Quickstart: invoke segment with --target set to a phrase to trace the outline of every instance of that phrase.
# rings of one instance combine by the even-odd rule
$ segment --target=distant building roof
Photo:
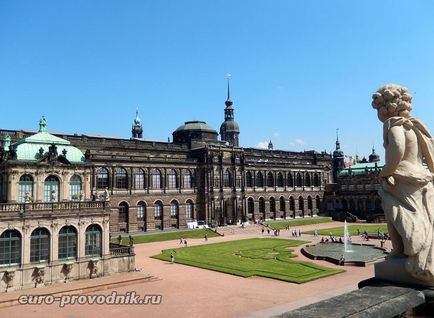
[[[377,162],[358,163],[347,167],[339,172],[339,176],[345,176],[349,175],[350,171],[352,175],[361,175],[365,174],[365,171],[368,170],[382,169],[385,163],[381,161]]]

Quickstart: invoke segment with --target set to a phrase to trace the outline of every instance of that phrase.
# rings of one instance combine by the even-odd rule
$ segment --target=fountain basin
[[[324,260],[336,264],[341,264],[341,258],[343,255],[345,259],[344,263],[345,265],[364,266],[386,257],[388,253],[383,249],[374,245],[351,243],[351,251],[344,252],[344,244],[340,243],[319,243],[314,245],[307,245],[300,250],[307,257],[311,259]]]

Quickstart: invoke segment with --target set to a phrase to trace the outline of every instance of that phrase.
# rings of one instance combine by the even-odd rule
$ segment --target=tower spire
[[[230,84],[231,74],[229,73],[226,75],[227,79],[227,100],[225,101],[225,105],[228,107],[232,106],[233,103],[232,102],[230,96]]]

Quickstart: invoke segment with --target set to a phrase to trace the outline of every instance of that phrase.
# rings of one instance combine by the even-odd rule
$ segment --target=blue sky
[[[244,147],[259,146],[271,138],[277,150],[333,150],[338,127],[342,148],[346,154],[369,155],[373,144],[382,155],[382,128],[371,105],[371,94],[382,84],[392,82],[407,86],[414,97],[414,114],[434,130],[434,1],[330,1],[264,1],[152,1],[148,0],[126,1],[38,1],[0,0],[0,129],[36,129],[41,114],[46,116],[49,130],[68,133],[109,135],[128,138],[137,105],[144,124],[144,137],[149,140],[166,140],[177,127],[187,120],[203,120],[218,130],[224,118],[223,108],[226,97],[226,73],[232,73],[231,87],[236,119],[241,128],[240,143]]]

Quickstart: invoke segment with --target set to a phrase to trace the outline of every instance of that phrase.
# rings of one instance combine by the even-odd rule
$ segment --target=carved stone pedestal
[[[406,284],[415,286],[434,287],[434,280],[430,281],[423,281],[415,278],[408,273],[405,269],[406,257],[392,257],[394,258],[389,258],[382,262],[374,264],[375,274],[375,278],[379,280],[388,281],[388,282]]]

